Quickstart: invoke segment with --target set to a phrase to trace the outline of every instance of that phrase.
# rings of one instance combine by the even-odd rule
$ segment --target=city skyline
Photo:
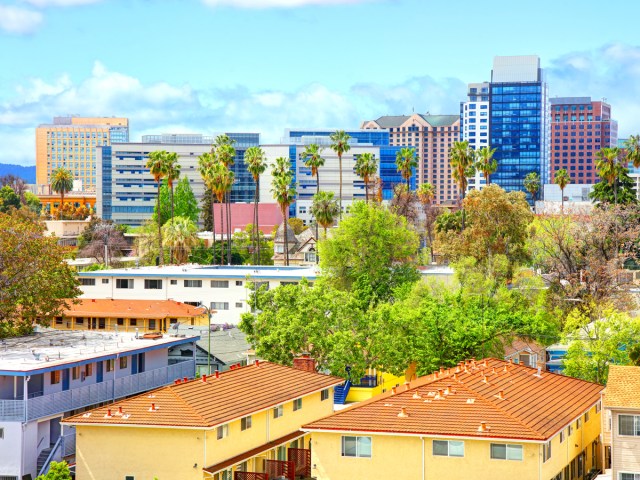
[[[0,163],[35,164],[34,128],[56,116],[69,114],[129,117],[133,142],[145,134],[172,132],[208,134],[225,131],[258,131],[264,143],[279,143],[285,128],[357,128],[362,121],[385,115],[420,113],[457,114],[469,83],[489,80],[494,55],[539,55],[547,76],[550,97],[577,95],[608,99],[623,138],[640,130],[634,111],[639,107],[640,47],[634,43],[632,21],[640,7],[614,1],[626,15],[616,15],[616,30],[604,28],[594,1],[581,4],[581,10],[543,0],[531,11],[513,10],[505,1],[494,2],[486,8],[469,10],[460,4],[432,4],[411,0],[209,0],[188,2],[63,0],[0,0],[0,50],[8,53],[8,67],[0,73],[0,141],[9,147],[0,156]],[[523,33],[524,25],[532,25],[536,34]]]

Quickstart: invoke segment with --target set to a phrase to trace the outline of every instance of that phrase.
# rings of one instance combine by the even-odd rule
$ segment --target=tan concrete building
[[[96,179],[96,146],[109,146],[113,142],[128,142],[129,136],[129,122],[127,118],[107,117],[83,117],[69,116],[65,117],[54,117],[52,124],[42,124],[36,128],[36,185],[49,185],[51,172],[57,168],[62,167],[66,168],[72,172],[75,180],[81,180],[84,191],[95,191]]]
[[[383,116],[376,120],[364,121],[361,126],[362,129],[384,129],[389,131],[390,137],[390,145],[414,147],[419,158],[419,166],[417,170],[417,185],[426,182],[433,184],[436,189],[435,203],[440,204],[454,204],[458,199],[458,189],[451,177],[451,168],[449,162],[449,151],[454,142],[459,140],[460,132],[460,117],[456,115],[411,114],[413,115]]]

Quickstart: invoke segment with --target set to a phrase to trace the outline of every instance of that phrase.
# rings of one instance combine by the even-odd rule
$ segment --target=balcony
[[[187,360],[172,365],[116,379],[106,379],[102,382],[52,394],[39,396],[26,400],[0,400],[0,421],[19,421],[32,420],[43,417],[58,414],[104,402],[113,401],[120,398],[150,390],[170,383],[178,378],[193,377],[195,372],[195,361]]]

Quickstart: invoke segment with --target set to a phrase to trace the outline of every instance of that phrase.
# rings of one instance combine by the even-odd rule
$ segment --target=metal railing
[[[139,393],[171,383],[178,378],[193,377],[195,373],[195,361],[187,360],[164,367],[116,379],[106,379],[102,382],[88,385],[64,391],[23,400],[0,400],[0,421],[20,421],[31,420],[74,410],[103,402],[112,401],[122,397]]]
[[[76,443],[75,428],[71,426],[71,431],[59,437],[38,474],[39,475],[46,475],[48,472],[52,461],[61,461],[67,457],[75,455],[75,447]]]

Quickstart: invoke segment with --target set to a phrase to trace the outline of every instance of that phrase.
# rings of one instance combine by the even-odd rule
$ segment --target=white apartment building
[[[471,148],[476,151],[484,147],[489,147],[490,125],[490,111],[489,102],[490,82],[483,82],[481,83],[470,83],[468,86],[468,100],[461,103],[461,109],[460,113],[461,121],[461,140],[468,141]],[[473,189],[482,189],[486,183],[484,178],[481,172],[476,171],[475,175],[468,180],[467,192]]]
[[[82,292],[81,298],[97,298],[163,300],[169,299],[194,305],[204,305],[212,310],[212,324],[239,324],[241,313],[250,312],[248,285],[258,286],[265,285],[271,289],[283,284],[300,282],[304,278],[311,282],[316,280],[318,273],[314,267],[237,266],[191,265],[128,268],[83,272],[77,273],[80,279]]]
[[[195,342],[200,338],[195,334],[178,337],[165,336],[151,339],[131,333],[107,333],[91,331],[61,331],[44,329],[34,334],[0,341],[0,479],[9,480],[32,478],[46,471],[50,462],[73,458],[75,454],[75,429],[61,427],[60,421],[64,418],[91,408],[171,383],[176,379],[195,376],[195,357],[185,357],[169,361],[169,348],[188,344],[195,352]]]

